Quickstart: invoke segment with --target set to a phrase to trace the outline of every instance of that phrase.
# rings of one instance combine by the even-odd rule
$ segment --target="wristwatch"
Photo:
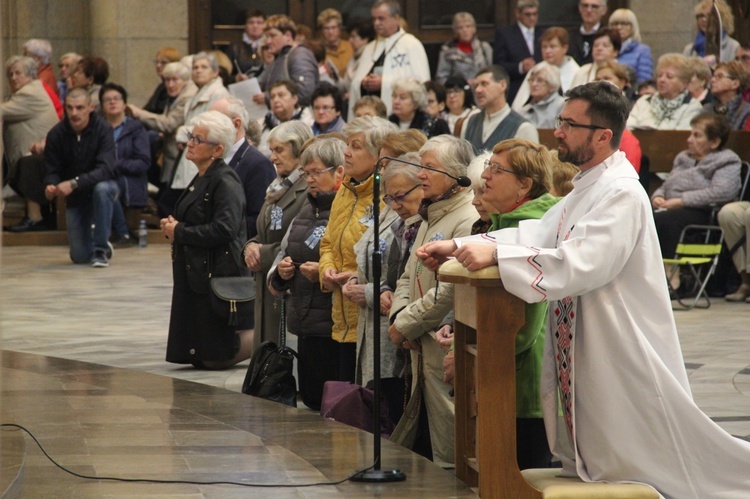
[[[496,264],[497,262],[498,264],[498,251],[497,247],[495,247],[492,253],[492,258]]]
[[[72,190],[74,190],[78,188],[78,178],[80,177],[76,177],[74,178],[69,180]]]

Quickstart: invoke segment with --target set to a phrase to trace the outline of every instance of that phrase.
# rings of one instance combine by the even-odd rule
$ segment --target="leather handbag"
[[[241,320],[250,317],[253,313],[255,294],[255,283],[253,277],[245,276],[235,276],[233,277],[211,277],[210,281],[212,310],[220,316],[226,318],[229,326],[237,326]]]
[[[253,353],[242,387],[242,393],[285,404],[297,408],[297,397],[296,380],[293,374],[294,358],[298,356],[295,351],[285,345],[286,324],[285,326],[285,302],[282,301],[281,310],[280,333],[280,339],[278,347],[274,342],[264,341]]]

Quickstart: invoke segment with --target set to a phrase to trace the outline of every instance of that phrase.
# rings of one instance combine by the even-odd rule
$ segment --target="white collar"
[[[232,146],[225,157],[227,159],[227,163],[232,160],[237,151],[239,150],[245,140],[246,139],[241,139],[232,145]]]
[[[601,22],[595,25],[590,31],[586,31],[583,24],[580,27],[580,33],[584,35],[589,35],[594,34],[600,29],[601,23]]]
[[[526,26],[519,21],[517,23],[520,29],[524,34],[533,36],[534,32],[534,28],[530,28]]]

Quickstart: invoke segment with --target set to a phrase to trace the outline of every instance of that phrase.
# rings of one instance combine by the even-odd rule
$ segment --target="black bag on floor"
[[[297,408],[296,397],[297,393],[296,380],[293,374],[294,358],[298,355],[295,351],[285,345],[285,302],[281,301],[280,340],[278,347],[274,342],[264,341],[253,354],[242,387],[242,393],[282,403]]]

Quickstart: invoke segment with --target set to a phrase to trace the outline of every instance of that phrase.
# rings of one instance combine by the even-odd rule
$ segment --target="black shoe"
[[[125,235],[120,235],[112,239],[112,244],[115,249],[134,247],[135,243],[132,237],[128,234],[123,234]]]
[[[42,220],[37,221],[33,221],[29,218],[25,217],[20,223],[9,227],[7,230],[10,232],[18,232],[41,231],[48,230],[47,224]]]

